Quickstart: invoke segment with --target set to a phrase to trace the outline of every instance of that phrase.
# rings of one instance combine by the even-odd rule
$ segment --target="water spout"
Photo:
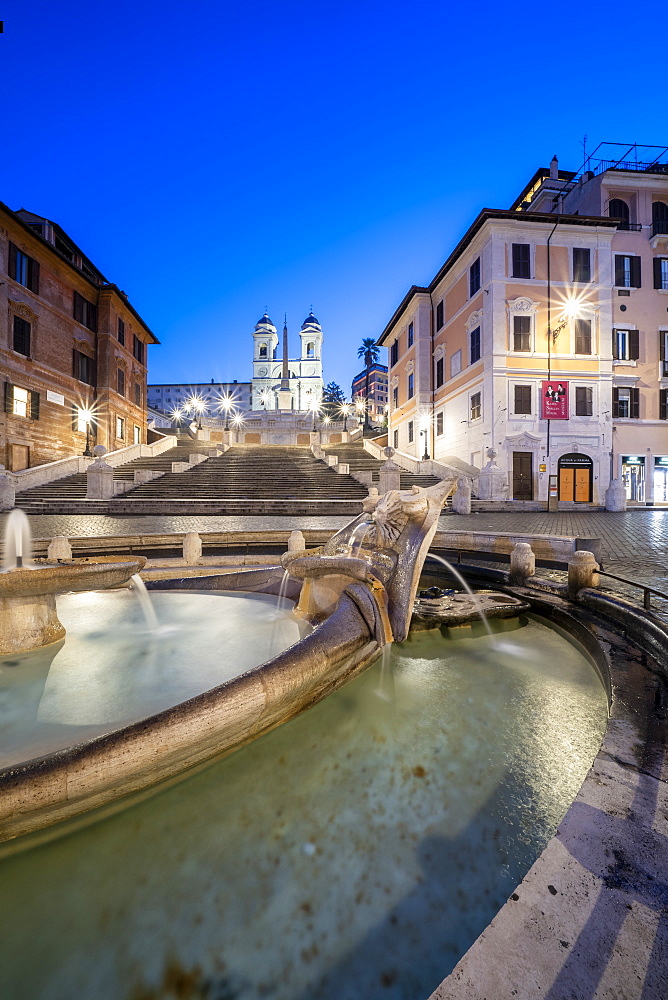
[[[452,564],[442,557],[430,551],[427,557],[440,563],[448,569],[470,597],[474,604],[489,637],[492,638],[492,632],[482,604],[462,575],[458,572]]]
[[[31,531],[27,516],[21,509],[15,508],[9,513],[6,525],[4,540],[2,569],[5,571],[23,568],[32,568],[31,555],[32,540]]]
[[[136,574],[131,577],[130,582],[131,588],[136,594],[149,629],[155,631],[158,627],[158,622],[150,596],[143,581],[139,575]]]
[[[371,526],[371,521],[364,521],[357,525],[353,530],[350,536],[347,554],[357,558],[365,538]]]
[[[286,595],[287,587],[290,576],[289,570],[285,570],[284,572],[279,590],[277,606],[276,607],[277,616],[284,610],[287,600]]]

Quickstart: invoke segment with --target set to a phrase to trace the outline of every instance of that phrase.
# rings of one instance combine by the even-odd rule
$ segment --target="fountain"
[[[55,596],[60,593],[97,590],[122,586],[143,568],[146,561],[142,556],[120,560],[114,557],[99,557],[95,559],[41,560],[30,561],[30,530],[27,518],[23,511],[16,509],[10,513],[7,525],[3,559],[3,570],[0,574],[0,654],[26,652],[57,642],[65,637],[65,629],[57,617]]]

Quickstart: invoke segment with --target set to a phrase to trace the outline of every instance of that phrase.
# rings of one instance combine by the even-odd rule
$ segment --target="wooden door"
[[[17,472],[29,468],[29,447],[26,445],[12,444],[10,457],[11,467],[11,471]]]
[[[574,498],[576,502],[589,502],[591,494],[591,470],[588,468],[579,468],[575,470],[575,494]]]
[[[559,469],[559,500],[568,501],[573,501],[575,492],[575,469],[566,467]]]
[[[533,461],[533,457],[532,453],[524,452],[513,452],[513,498],[520,500],[533,500],[533,472],[532,467]]]

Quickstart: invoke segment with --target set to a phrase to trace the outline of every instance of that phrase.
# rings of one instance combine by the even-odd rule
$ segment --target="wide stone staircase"
[[[379,471],[383,462],[375,458],[365,450],[361,441],[342,444],[329,445],[322,450],[327,454],[338,456],[340,462],[349,464],[351,474],[360,471],[373,471],[373,483],[377,484],[379,479]],[[400,479],[402,490],[408,490],[414,485],[424,488],[440,482],[439,478],[429,475],[414,474],[408,471],[402,471]]]

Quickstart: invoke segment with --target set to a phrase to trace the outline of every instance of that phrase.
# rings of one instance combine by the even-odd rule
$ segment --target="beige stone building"
[[[417,457],[454,455],[486,471],[481,480],[481,495],[546,500],[551,483],[562,503],[602,502],[611,478],[623,477],[629,498],[644,503],[668,501],[668,356],[668,150],[651,149],[652,159],[610,159],[608,149],[591,158],[579,174],[559,170],[557,161],[538,171],[509,210],[484,209],[427,287],[412,287],[377,341],[389,349],[390,444]]]
[[[134,443],[146,443],[146,379],[148,346],[159,342],[115,283],[109,282],[56,223],[26,211],[14,212],[0,202],[0,375],[3,384],[4,406],[0,415],[0,462],[13,472],[81,453],[99,443],[112,451]]]

